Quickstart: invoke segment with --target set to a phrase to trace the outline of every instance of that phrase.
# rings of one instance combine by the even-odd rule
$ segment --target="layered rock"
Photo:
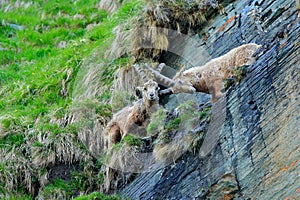
[[[202,45],[198,50],[207,52],[214,58],[224,54],[233,48],[245,43],[253,42],[264,45],[261,51],[257,53],[257,61],[248,68],[247,76],[238,84],[231,86],[224,96],[223,103],[219,109],[223,109],[225,120],[220,126],[216,139],[216,145],[211,145],[212,149],[207,155],[201,157],[201,148],[199,154],[187,153],[173,164],[157,171],[141,174],[130,184],[118,192],[124,196],[134,199],[283,199],[295,199],[300,198],[300,166],[299,162],[300,156],[300,114],[300,21],[295,0],[282,1],[250,0],[229,2],[225,9],[226,15],[218,15],[205,27],[197,40]],[[207,136],[204,143],[209,143],[213,137]],[[189,54],[189,46],[185,46],[184,53]]]

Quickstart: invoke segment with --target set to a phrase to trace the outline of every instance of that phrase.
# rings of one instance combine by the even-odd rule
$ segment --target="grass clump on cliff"
[[[187,34],[192,30],[197,30],[206,22],[206,18],[209,8],[218,9],[220,6],[217,1],[191,0],[164,0],[160,1],[156,0],[152,1],[146,0],[146,5],[143,11],[137,18],[133,18],[131,22],[130,31],[128,35],[128,41],[130,41],[132,54],[139,59],[148,58],[152,58],[168,50],[171,38],[170,35],[177,33]]]
[[[136,146],[140,147],[142,144],[141,138],[140,140],[138,137],[137,137],[131,134],[126,135],[123,139],[124,143],[130,146]]]
[[[200,148],[204,137],[204,130],[197,128],[209,122],[210,114],[210,107],[200,108],[195,102],[191,101],[186,101],[178,106],[174,112],[173,117],[165,122],[164,128],[158,133],[158,136],[154,143],[155,143],[153,151],[154,156],[156,160],[161,160],[169,162],[174,162],[184,153],[188,151],[195,152]]]
[[[234,70],[234,75],[231,77],[223,80],[225,90],[226,89],[228,89],[228,88],[236,83],[240,83],[242,79],[246,76],[247,72],[247,66],[237,66]]]
[[[151,115],[150,123],[149,124],[147,128],[147,133],[148,135],[152,135],[156,134],[160,131],[164,129],[165,121],[166,117],[166,113],[164,109],[159,109],[159,110]]]

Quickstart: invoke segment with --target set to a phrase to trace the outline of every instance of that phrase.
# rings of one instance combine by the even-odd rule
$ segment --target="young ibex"
[[[124,108],[115,114],[113,116],[112,120],[108,124],[104,132],[105,142],[105,148],[108,149],[114,144],[118,142],[123,138],[129,133],[141,136],[145,136],[147,126],[148,126],[151,114],[158,110],[159,102],[158,92],[159,90],[158,83],[152,80],[148,80],[148,81],[144,83],[143,87],[138,87],[136,91],[137,95],[142,99],[137,100],[139,101],[134,102],[133,106],[128,106]],[[146,76],[143,70],[137,65],[133,65],[137,71],[141,76],[144,81],[146,81]]]
[[[157,71],[156,71],[146,64],[146,68],[152,72],[156,78],[159,83],[170,88],[160,91],[160,94],[193,93],[196,91],[205,93],[212,94],[212,101],[214,102],[218,100],[222,95],[222,83],[224,79],[234,76],[234,70],[239,66],[250,65],[255,62],[255,58],[253,55],[261,45],[258,45],[254,43],[248,43],[250,44],[245,44],[233,49],[226,54],[217,58],[213,59],[209,62],[202,66],[197,66],[182,72],[178,73],[171,79],[162,75]]]

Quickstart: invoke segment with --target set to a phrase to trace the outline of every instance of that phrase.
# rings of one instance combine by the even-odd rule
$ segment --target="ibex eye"
[[[144,88],[145,91],[147,91],[147,88]]]

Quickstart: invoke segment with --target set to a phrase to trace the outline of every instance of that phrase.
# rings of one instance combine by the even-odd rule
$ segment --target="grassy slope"
[[[78,105],[72,95],[77,92],[78,80],[82,80],[82,70],[84,73],[90,62],[96,68],[99,63],[101,70],[88,70],[89,82],[97,82],[86,86],[89,92],[82,92],[79,100],[87,100],[85,95],[91,92],[93,97],[85,103],[97,112],[97,118],[104,118],[111,115],[110,107],[106,105],[111,95],[108,87],[112,85],[114,70],[129,63],[130,58],[123,58],[115,60],[104,59],[104,55],[114,38],[115,27],[126,22],[131,16],[138,15],[144,2],[153,3],[152,8],[147,11],[149,15],[138,18],[140,25],[153,25],[161,21],[162,25],[168,24],[169,28],[187,30],[202,23],[204,14],[199,12],[198,1],[191,2],[178,0],[174,1],[164,1],[168,11],[161,15],[156,9],[157,0],[153,1],[144,0],[124,0],[121,8],[111,16],[98,8],[97,4],[101,0],[79,0],[75,1],[57,0],[38,0],[33,2],[21,3],[17,1],[11,1],[0,8],[0,64],[0,194],[0,198],[31,198],[31,194],[38,193],[31,190],[33,184],[41,184],[38,198],[47,199],[69,198],[78,193],[89,193],[98,189],[103,177],[100,170],[101,163],[93,158],[90,151],[79,139],[78,134],[81,124],[66,123],[60,126],[56,120],[72,115],[72,109]],[[43,178],[51,166],[60,162],[80,164],[84,170],[72,174],[70,184],[58,179],[51,182],[43,182]],[[84,199],[107,198],[96,192],[78,199]],[[179,121],[169,124],[168,129],[178,128]],[[189,11],[195,12],[194,18],[184,18]],[[138,41],[145,35],[141,34],[130,42]],[[148,41],[156,41],[155,34]],[[165,49],[158,46],[154,45],[158,49]],[[178,23],[182,24],[182,27],[177,27]],[[94,72],[100,75],[94,76]],[[157,34],[158,39],[161,34]]]
[[[53,0],[45,1],[39,0],[34,3],[24,4],[20,6],[11,0],[9,10],[6,4],[0,8],[0,18],[2,22],[0,26],[0,140],[0,151],[9,153],[13,149],[26,148],[25,141],[27,130],[34,128],[59,133],[68,131],[66,127],[58,127],[54,128],[49,123],[51,114],[58,110],[61,115],[68,112],[68,108],[72,103],[72,91],[74,80],[85,59],[89,58],[95,48],[100,48],[104,51],[110,43],[105,42],[113,38],[113,28],[122,23],[129,17],[137,6],[137,1],[125,2],[119,11],[112,16],[108,16],[106,12],[97,7],[98,0],[80,0],[75,2],[62,0]],[[24,188],[15,187],[13,193],[27,193]],[[8,165],[0,161],[0,172],[4,173]],[[0,182],[0,192],[9,192],[4,189],[5,184]],[[15,25],[21,26],[23,30],[18,30]],[[26,157],[27,153],[23,156],[30,161],[30,156]],[[103,84],[111,84],[104,79]],[[92,28],[92,24],[98,24]]]
[[[22,123],[24,126],[31,125],[38,116],[44,116],[55,109],[62,108],[66,108],[71,101],[70,97],[71,91],[66,94],[62,93],[62,80],[66,79],[67,72],[71,71],[72,78],[76,77],[76,73],[79,69],[83,59],[87,58],[95,48],[101,46],[103,42],[112,36],[112,29],[127,18],[127,14],[133,5],[127,5],[118,13],[112,17],[106,18],[106,12],[96,8],[97,0],[79,1],[75,4],[68,1],[40,1],[26,8],[14,8],[7,12],[3,12],[5,6],[0,13],[0,17],[7,25],[2,25],[0,30],[1,60],[0,82],[1,86],[0,95],[1,98],[0,103],[1,115],[11,116],[16,119],[15,123]],[[23,30],[19,31],[11,28],[9,24],[15,24],[23,26]],[[94,23],[101,23],[91,30],[87,30],[87,26]],[[59,43],[67,42],[66,48],[59,48]],[[77,14],[82,15],[82,19],[76,17]]]

